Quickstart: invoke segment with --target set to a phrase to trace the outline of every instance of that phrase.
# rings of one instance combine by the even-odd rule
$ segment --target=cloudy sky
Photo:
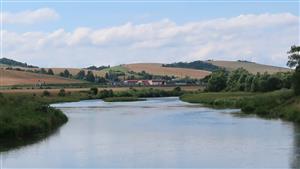
[[[211,60],[247,60],[271,65],[284,66],[287,60],[287,52],[291,45],[299,45],[299,27],[300,22],[299,15],[299,1],[295,0],[286,1],[270,0],[263,0],[263,2],[251,1],[217,1],[213,2],[203,1],[173,1],[115,2],[101,1],[79,2],[53,2],[15,1],[11,0],[2,2],[2,20],[3,28],[2,32],[3,56],[43,67],[85,67],[89,65],[115,65],[124,63],[147,62],[157,62],[166,63],[178,61]]]

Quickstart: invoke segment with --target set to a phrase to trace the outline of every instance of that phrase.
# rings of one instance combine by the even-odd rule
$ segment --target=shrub
[[[93,95],[97,95],[98,93],[98,88],[94,87],[92,87],[91,89],[90,87],[90,91]]]
[[[46,90],[44,90],[42,94],[42,96],[50,96],[50,92]]]
[[[60,89],[59,94],[58,92],[58,96],[63,97],[67,94],[66,93],[64,89]]]

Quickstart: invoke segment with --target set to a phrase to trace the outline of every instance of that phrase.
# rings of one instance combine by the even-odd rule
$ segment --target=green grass
[[[300,123],[300,96],[296,97],[291,90],[280,90],[272,92],[264,93],[257,93],[235,92],[206,93],[190,94],[185,94],[180,97],[181,100],[192,103],[200,103],[211,106],[217,108],[241,108],[242,112],[249,114],[255,114],[262,117],[269,118],[279,118],[290,121],[296,122]]]
[[[110,97],[102,99],[107,102],[127,102],[140,101],[144,101],[145,99],[134,97]]]
[[[0,111],[0,139],[24,139],[39,134],[49,132],[57,128],[66,122],[67,122],[68,118],[59,110],[53,108],[33,96],[6,96],[0,95],[0,106],[1,104]]]

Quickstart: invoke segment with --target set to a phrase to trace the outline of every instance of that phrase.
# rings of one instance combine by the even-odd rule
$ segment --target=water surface
[[[239,110],[226,109],[218,110],[202,107],[198,105],[181,102],[178,98],[157,98],[139,102],[123,102],[107,103],[100,100],[92,100],[69,103],[53,104],[69,116],[69,122],[52,135],[43,141],[14,150],[2,153],[3,168],[67,168],[82,167],[86,168],[99,167],[154,167],[185,168],[189,167],[200,168],[240,168],[244,167],[251,168],[300,168],[300,129],[293,124],[276,120],[266,120],[253,117],[237,117],[232,114]]]

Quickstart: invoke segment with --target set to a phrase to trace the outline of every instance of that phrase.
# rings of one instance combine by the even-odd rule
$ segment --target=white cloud
[[[31,24],[35,23],[40,22],[55,20],[59,18],[59,14],[54,10],[49,8],[40,8],[40,9],[24,11],[16,13],[8,12],[3,12],[3,23],[6,24]]]
[[[56,30],[52,32],[37,32],[17,33],[6,31],[4,33],[4,50],[5,56],[23,60],[29,63],[51,66],[84,66],[92,64],[102,65],[103,64],[115,64],[137,62],[163,62],[186,61],[209,59],[236,60],[241,59],[245,59],[262,63],[278,65],[284,66],[287,59],[286,52],[292,44],[299,44],[299,16],[295,16],[289,13],[280,13],[278,14],[242,15],[235,17],[192,22],[179,25],[172,21],[166,19],[156,22],[136,25],[130,22],[119,26],[99,29],[95,29],[84,27],[77,28],[74,31],[68,32],[63,29]]]

